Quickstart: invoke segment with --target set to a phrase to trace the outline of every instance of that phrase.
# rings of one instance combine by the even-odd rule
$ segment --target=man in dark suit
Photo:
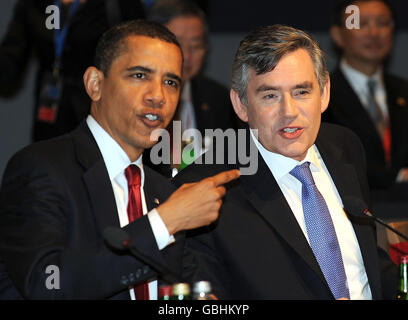
[[[172,32],[175,34],[182,48],[184,60],[183,71],[183,88],[181,94],[179,103],[174,120],[181,121],[181,133],[188,129],[197,129],[203,137],[205,133],[205,129],[214,129],[218,128],[225,130],[238,127],[240,122],[233,111],[229,97],[228,89],[222,85],[202,74],[202,69],[208,49],[208,26],[204,12],[193,2],[188,0],[160,0],[155,2],[148,15],[149,19],[163,24]],[[158,167],[154,167],[167,176],[171,176],[169,169],[162,166]],[[172,127],[170,126],[168,131],[173,132]],[[202,141],[204,147],[206,141]]]
[[[358,135],[365,148],[368,167],[368,179],[370,187],[376,194],[376,201],[381,197],[385,200],[390,196],[397,198],[396,191],[402,188],[406,184],[399,184],[408,180],[408,128],[406,124],[408,120],[408,81],[391,74],[385,70],[385,61],[392,49],[394,26],[393,13],[387,1],[374,0],[362,1],[340,1],[334,12],[331,33],[332,39],[341,52],[341,61],[331,75],[331,98],[329,107],[322,120],[335,123],[348,127]],[[358,29],[347,27],[348,16],[345,11],[348,5],[358,5],[360,16],[360,25]],[[407,188],[399,200],[407,199]]]
[[[205,225],[217,218],[221,198],[225,191],[221,184],[237,176],[237,171],[222,174],[197,184],[185,186],[175,191],[165,178],[143,165],[141,156],[144,149],[153,145],[152,130],[165,128],[173,115],[178,101],[181,85],[182,59],[181,49],[174,35],[160,24],[143,21],[132,21],[114,27],[102,36],[96,49],[95,67],[89,67],[84,74],[85,88],[92,101],[91,114],[76,130],[64,136],[34,144],[17,153],[10,161],[5,173],[0,196],[0,253],[11,279],[24,298],[90,299],[157,299],[157,279],[169,270],[180,275],[183,241],[180,231]],[[110,226],[122,227],[129,235],[130,242],[139,252],[137,257],[113,247],[103,239],[104,230]]]
[[[256,29],[242,41],[233,62],[231,98],[234,109],[241,120],[249,123],[246,145],[255,145],[254,154],[249,158],[258,159],[256,174],[244,175],[228,185],[219,219],[209,227],[194,230],[188,239],[188,246],[196,254],[198,267],[195,277],[209,280],[220,299],[381,299],[384,292],[391,298],[396,288],[393,278],[396,270],[389,259],[379,259],[373,224],[348,209],[348,196],[368,202],[369,193],[365,173],[364,150],[358,139],[350,130],[334,125],[320,125],[321,114],[328,106],[330,94],[330,81],[323,54],[317,43],[302,31],[284,26],[277,25]],[[227,169],[240,168],[239,164],[191,165],[174,178],[177,184],[196,181]],[[226,151],[236,150],[242,154],[243,142],[238,140],[238,147]],[[386,269],[391,274],[390,281],[382,271]],[[383,284],[389,285],[385,291]]]

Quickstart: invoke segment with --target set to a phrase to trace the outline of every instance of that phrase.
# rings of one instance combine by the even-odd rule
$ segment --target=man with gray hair
[[[357,137],[349,130],[338,126],[321,124],[321,114],[328,106],[330,94],[330,80],[323,53],[316,42],[304,31],[281,25],[260,28],[250,33],[240,44],[233,63],[230,97],[235,111],[239,118],[248,124],[248,143],[255,145],[259,153],[257,173],[243,176],[229,185],[218,220],[209,226],[193,231],[188,240],[188,246],[196,255],[198,260],[195,278],[210,280],[216,295],[223,299],[373,299],[392,298],[396,287],[393,282],[395,269],[383,252],[377,250],[374,225],[349,208],[351,198],[368,203],[369,196],[363,147]],[[182,171],[176,178],[175,183],[193,182],[236,165],[194,165]]]

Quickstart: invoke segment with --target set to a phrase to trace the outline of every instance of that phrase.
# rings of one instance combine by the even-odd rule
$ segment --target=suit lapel
[[[261,216],[296,252],[309,266],[313,270],[318,274],[322,281],[326,285],[328,290],[330,291],[315,257],[297,221],[276,181],[262,157],[258,151],[258,169],[256,174],[241,176],[241,185],[247,198]]]
[[[148,211],[150,211],[157,207],[165,201],[167,200],[168,196],[170,196],[170,191],[163,188],[163,181],[164,177],[160,177],[160,180],[157,176],[157,173],[153,172],[149,167],[145,166],[144,165],[145,179],[144,191],[146,204]],[[173,272],[181,274],[181,262],[183,258],[183,250],[178,246],[184,242],[184,233],[180,232],[174,235],[175,239],[175,243],[171,244],[162,251],[163,255],[168,266]]]
[[[255,175],[241,176],[242,186],[244,193],[250,202],[262,217],[297,253],[319,276],[322,281],[330,292],[330,290],[314,255],[284,196],[272,174],[260,154],[258,152],[258,170]],[[316,143],[320,153],[341,197],[352,196],[362,198],[359,181],[353,165],[346,162],[340,149],[325,139],[319,136]],[[365,224],[351,222],[352,223],[358,240],[371,289],[374,298],[380,297],[380,286],[379,279],[378,264],[372,262],[378,260],[374,237],[371,228]]]
[[[331,112],[338,114],[335,116],[341,119],[345,119],[345,123],[353,123],[352,126],[358,136],[371,137],[371,141],[376,144],[378,150],[382,150],[382,143],[375,126],[369,114],[362,104],[359,98],[345,77],[342,71],[338,68],[333,75],[333,87],[337,89],[332,91],[331,104],[330,108],[334,108]]]
[[[91,133],[85,121],[72,133],[77,159],[84,169],[83,179],[89,194],[93,214],[101,236],[106,227],[111,226],[120,226],[115,199],[112,187],[103,158]]]
[[[360,183],[353,165],[347,162],[344,158],[342,153],[339,148],[335,145],[328,143],[320,137],[318,137],[316,144],[341,198],[354,197],[364,199],[360,187]],[[371,226],[366,219],[354,219],[351,215],[349,218],[351,222],[359,244],[364,264],[370,285],[373,298],[375,299],[381,297],[380,286],[380,276],[377,262],[378,258],[376,244],[376,240]]]
[[[209,111],[210,107],[208,103],[204,99],[206,98],[201,94],[200,85],[200,78],[196,76],[191,82],[191,93],[193,106],[196,119],[197,129],[203,133],[206,128],[212,128],[213,126],[208,118]]]
[[[387,74],[384,74],[384,81],[387,94],[387,103],[391,128],[392,154],[392,159],[393,166],[400,166],[400,164],[405,163],[406,155],[405,150],[408,143],[407,132],[406,128],[407,108],[408,104],[405,96],[401,95],[399,86],[391,76]]]

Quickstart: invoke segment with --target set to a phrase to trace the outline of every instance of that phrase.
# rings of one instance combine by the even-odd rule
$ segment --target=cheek
[[[393,39],[392,35],[391,35],[387,33],[387,34],[383,36],[383,40],[384,44],[388,47],[391,47],[393,43]]]
[[[179,100],[179,94],[177,93],[171,92],[167,94],[166,99],[166,107],[163,112],[166,119],[165,118],[166,123],[167,121],[170,122],[172,117],[174,116],[175,111],[176,111]]]
[[[274,117],[267,114],[263,114],[257,113],[254,114],[250,112],[249,115],[248,122],[251,128],[258,129],[258,135],[260,140],[264,146],[271,145],[274,135],[275,130],[274,129],[276,121]]]
[[[364,38],[366,38],[365,36],[357,32],[353,32],[355,33],[350,33],[346,38],[345,45],[345,49],[349,49],[354,50],[352,49],[356,46],[359,46]]]
[[[191,57],[192,62],[192,66],[196,69],[199,69],[201,66],[203,59],[204,55],[202,54],[196,54]]]

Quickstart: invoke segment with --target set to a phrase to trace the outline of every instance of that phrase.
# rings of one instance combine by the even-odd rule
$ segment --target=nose
[[[373,21],[371,21],[368,25],[368,32],[370,36],[374,36],[374,37],[379,35],[380,31],[380,27],[377,22]]]
[[[165,104],[165,95],[162,80],[160,79],[151,82],[146,94],[145,95],[145,102],[151,107],[156,108],[163,107],[161,106]]]
[[[290,94],[285,94],[282,98],[280,110],[280,115],[285,118],[292,119],[296,118],[299,112],[296,102]]]

